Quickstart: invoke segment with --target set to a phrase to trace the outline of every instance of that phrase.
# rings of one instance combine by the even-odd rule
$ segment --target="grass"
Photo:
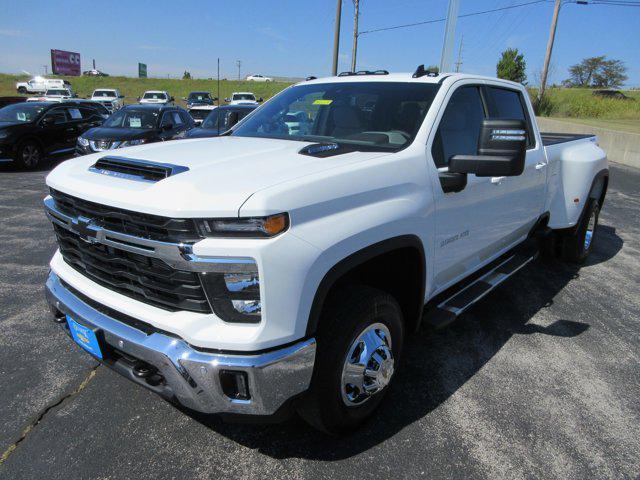
[[[127,77],[86,77],[60,77],[68,80],[80,98],[88,97],[96,88],[117,88],[125,97],[125,104],[137,103],[137,99],[145,90],[162,90],[167,91],[176,99],[176,103],[185,106],[181,98],[187,96],[190,91],[210,91],[213,96],[217,96],[217,84],[216,80],[195,79],[191,80],[152,78],[143,79]],[[230,97],[231,93],[237,91],[251,91],[258,97],[262,97],[266,100],[291,84],[284,82],[271,82],[265,83],[229,80],[220,80],[220,98],[222,102],[224,98]],[[18,95],[15,86],[16,82],[29,80],[27,76],[0,74],[0,96],[13,96]]]
[[[640,134],[640,121],[631,119],[615,119],[593,118],[561,118],[558,120],[566,120],[571,122],[611,130]]]
[[[622,100],[602,98],[593,95],[591,89],[578,89],[552,88],[547,90],[545,102],[541,114],[545,116],[572,119],[595,119],[620,121],[622,125],[640,122],[640,91],[624,91],[625,95],[635,99],[626,101]],[[537,89],[530,89],[530,94],[533,100],[537,94]]]

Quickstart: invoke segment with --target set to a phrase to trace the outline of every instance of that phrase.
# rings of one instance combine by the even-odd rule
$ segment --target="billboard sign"
[[[81,76],[81,58],[79,53],[59,50],[51,49],[51,55],[52,73],[58,75]]]
[[[139,78],[147,78],[147,65],[142,63],[138,63],[138,72]]]

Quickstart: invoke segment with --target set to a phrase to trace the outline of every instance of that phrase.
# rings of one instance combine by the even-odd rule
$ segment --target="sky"
[[[95,58],[98,68],[113,75],[137,75],[137,62],[148,64],[149,76],[179,78],[185,69],[198,78],[216,77],[216,60],[220,57],[222,78],[238,78],[237,60],[242,60],[241,76],[253,73],[282,77],[327,76],[331,69],[336,0],[192,0],[66,1],[0,0],[0,72],[42,74],[46,65],[50,68],[50,49],[70,50],[81,53],[83,71],[91,68],[91,60]],[[601,5],[579,5],[569,2],[561,8],[551,66],[549,83],[559,83],[568,76],[568,68],[586,57],[601,55],[623,60],[628,68],[627,87],[640,87],[640,7]],[[539,83],[553,9],[552,0],[498,12],[458,19],[456,33],[455,58],[462,40],[461,71],[485,75],[495,75],[495,67],[501,52],[508,47],[517,48],[524,54],[529,84]],[[419,63],[439,65],[444,31],[444,21],[415,27],[363,34],[359,38],[357,69],[385,69],[391,71],[413,71]],[[360,31],[446,17],[448,0],[360,0]],[[353,0],[343,0],[339,71],[349,70],[351,57],[353,14]],[[460,0],[460,15],[524,3],[531,0]]]

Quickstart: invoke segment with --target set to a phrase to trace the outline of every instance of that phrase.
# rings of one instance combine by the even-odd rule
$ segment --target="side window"
[[[503,88],[495,87],[488,87],[490,97],[489,108],[489,118],[515,119],[524,120],[528,127],[528,131],[532,133],[531,123],[526,112],[526,108],[520,92]],[[530,134],[527,141],[528,148],[534,146],[534,140]]]
[[[173,112],[165,112],[162,118],[161,124],[160,127],[163,127],[167,125],[174,125],[174,122],[171,113]]]
[[[189,125],[192,123],[192,120],[188,113],[184,112],[179,112],[180,115],[184,124]]]
[[[174,126],[179,127],[177,126],[182,126],[184,122],[179,112],[177,111],[173,111],[175,112],[172,112]]]
[[[72,108],[67,108],[67,111],[72,121],[79,120],[83,119],[83,114],[82,114],[80,109],[78,108],[74,108],[70,107]]]
[[[50,111],[45,115],[45,119],[46,118],[50,117],[54,119],[53,123],[57,125],[62,124],[67,122],[67,117],[63,109],[59,108]]]
[[[450,98],[440,122],[434,141],[432,149],[432,155],[437,168],[446,167],[451,157],[455,155],[476,155],[481,124],[485,117],[485,111],[478,87],[474,86],[465,86],[456,90]]]

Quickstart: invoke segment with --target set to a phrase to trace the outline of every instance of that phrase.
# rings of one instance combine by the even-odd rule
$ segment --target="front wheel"
[[[318,329],[316,362],[310,389],[298,406],[299,413],[311,425],[330,434],[343,434],[354,430],[376,410],[388,389],[402,352],[404,334],[402,312],[396,300],[384,292],[365,286],[346,288],[343,293],[333,297],[324,312]]]
[[[27,92],[27,91],[26,87],[22,86],[17,89],[18,93],[22,94],[26,94]]]
[[[595,199],[589,199],[589,202],[577,228],[573,234],[565,236],[562,240],[562,253],[563,259],[570,262],[579,263],[584,262],[592,250],[598,223],[599,213],[599,202]]]
[[[40,162],[42,158],[42,150],[38,144],[33,141],[26,141],[19,146],[17,153],[17,159],[21,167],[25,169],[33,169],[37,167]]]

